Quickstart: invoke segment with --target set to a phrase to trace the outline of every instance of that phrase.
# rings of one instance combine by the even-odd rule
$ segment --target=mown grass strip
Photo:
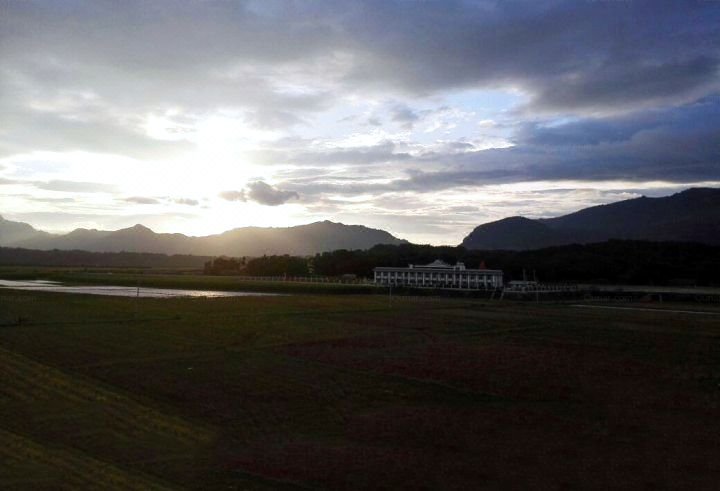
[[[95,404],[99,410],[110,416],[114,424],[119,425],[131,433],[153,433],[172,438],[180,443],[191,444],[211,442],[214,436],[212,431],[192,424],[176,416],[165,414],[158,410],[142,404],[124,395],[85,380],[79,376],[71,376],[55,368],[36,362],[16,353],[0,348],[0,370],[5,374],[0,385],[9,386],[11,391],[16,391],[21,387],[24,394],[36,399],[62,399],[78,405]]]
[[[0,453],[4,458],[21,459],[26,463],[30,463],[42,468],[54,470],[61,481],[56,483],[59,489],[86,489],[136,491],[170,491],[179,489],[159,482],[147,476],[129,472],[112,464],[91,457],[74,450],[47,446],[13,432],[0,429]],[[3,481],[0,476],[0,488],[4,488]]]

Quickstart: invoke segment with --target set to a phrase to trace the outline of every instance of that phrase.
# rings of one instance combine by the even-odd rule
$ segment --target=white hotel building
[[[463,263],[459,262],[453,266],[437,259],[432,263],[425,265],[410,265],[406,268],[396,267],[374,267],[374,282],[379,285],[394,286],[403,286],[436,288],[477,290],[501,288],[503,284],[503,274],[501,270],[479,269],[467,269]]]

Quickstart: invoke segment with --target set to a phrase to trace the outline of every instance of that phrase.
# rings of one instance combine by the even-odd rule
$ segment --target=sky
[[[80,228],[117,229],[141,223],[156,231],[204,235],[244,226],[290,226],[324,220],[381,228],[416,243],[457,244],[478,224],[520,214],[532,218],[562,215],[589,206],[642,196],[665,196],[692,186],[720,186],[720,0],[426,1],[122,0],[62,1],[0,0],[0,215],[55,233]]]

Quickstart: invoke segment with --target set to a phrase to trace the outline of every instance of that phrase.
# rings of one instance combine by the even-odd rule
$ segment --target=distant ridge
[[[502,250],[526,250],[577,243],[601,242],[613,239],[694,242],[720,246],[720,188],[692,188],[667,197],[657,198],[643,197],[587,208],[557,218],[533,219],[517,216],[479,225],[460,244],[469,249]],[[290,227],[269,228],[263,227],[245,227],[203,237],[194,237],[181,234],[157,233],[140,224],[115,231],[88,229],[77,229],[67,234],[52,234],[38,230],[26,223],[10,221],[0,217],[0,246],[45,250],[82,250],[92,252],[136,252],[170,254],[188,254],[204,256],[253,256],[285,254],[302,256],[341,249],[368,249],[379,244],[397,245],[407,243],[385,231],[361,226],[325,221]]]
[[[534,220],[522,217],[512,217],[478,226],[463,240],[462,245],[469,249],[506,250],[524,250],[576,243],[587,243],[618,239],[695,242],[715,245],[720,244],[720,188],[692,188],[667,197],[655,198],[642,197],[583,209],[570,214],[554,218]]]
[[[39,239],[49,237],[49,233],[40,231],[25,223],[6,220],[0,215],[0,245],[16,243],[31,239]]]
[[[188,254],[208,256],[226,255],[233,256],[256,256],[277,254],[308,255],[339,249],[367,249],[378,244],[396,244],[407,243],[385,231],[358,225],[348,225],[327,221],[292,227],[276,228],[250,227],[238,228],[219,234],[200,237],[194,237],[181,234],[157,233],[140,224],[128,228],[112,231],[89,229],[77,229],[65,235],[55,235],[39,231],[27,224],[0,219],[0,246],[45,250],[57,249],[64,250],[81,250],[93,252],[135,252],[173,254]]]

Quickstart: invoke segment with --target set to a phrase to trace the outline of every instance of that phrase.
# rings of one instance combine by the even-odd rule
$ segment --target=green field
[[[665,312],[585,309],[562,305],[407,297],[389,298],[379,295],[306,295],[205,299],[134,299],[0,290],[0,490],[124,489],[717,489],[720,475],[720,316]]]

